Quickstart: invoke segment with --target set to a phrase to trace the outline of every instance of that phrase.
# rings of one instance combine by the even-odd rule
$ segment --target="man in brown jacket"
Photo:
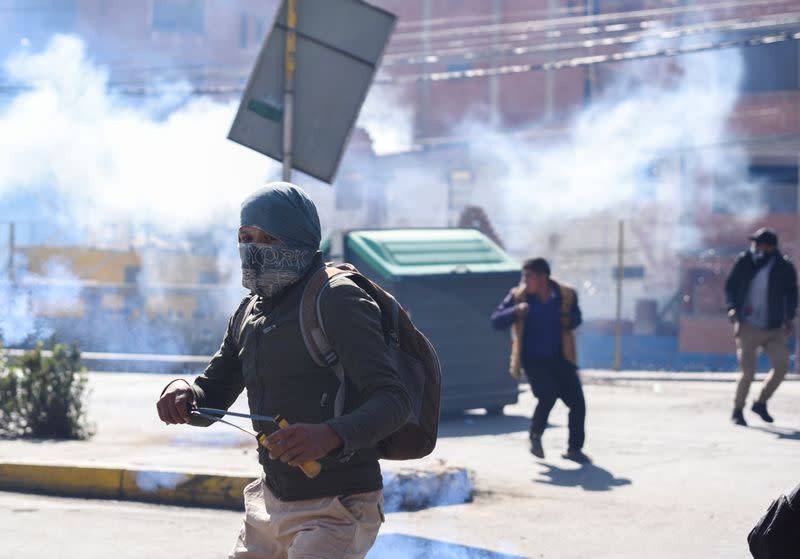
[[[524,369],[538,402],[533,417],[530,431],[531,451],[536,457],[545,458],[541,439],[551,410],[559,397],[569,408],[569,435],[568,450],[562,457],[581,463],[589,463],[590,459],[582,450],[585,438],[585,402],[581,382],[577,372],[577,360],[574,330],[583,322],[575,290],[550,278],[550,266],[542,257],[525,261],[522,272],[524,282],[511,290],[490,318],[496,329],[512,328],[511,376],[519,380]]]
[[[345,372],[344,412],[336,417],[334,404],[340,385],[332,368],[318,366],[307,351],[298,318],[302,291],[315,271],[324,265],[320,252],[320,224],[314,204],[303,191],[290,183],[272,183],[249,197],[242,206],[238,237],[244,285],[250,292],[232,316],[220,348],[204,372],[191,384],[172,382],[157,403],[159,418],[170,424],[188,423],[201,426],[211,423],[190,415],[190,406],[227,409],[245,388],[251,413],[260,416],[282,416],[292,425],[279,431],[269,420],[253,420],[255,431],[272,433],[258,451],[264,475],[244,489],[245,520],[230,558],[301,559],[332,557],[355,559],[364,557],[374,542],[383,519],[382,479],[376,444],[405,424],[411,409],[410,397],[389,357],[382,330],[380,311],[373,299],[349,279],[331,285],[319,303],[324,329]],[[315,460],[322,463],[321,473],[310,479],[299,466]]]

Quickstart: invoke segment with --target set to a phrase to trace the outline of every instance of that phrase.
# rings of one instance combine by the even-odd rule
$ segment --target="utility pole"
[[[617,269],[616,280],[617,278],[616,295],[616,314],[615,337],[615,348],[614,369],[619,372],[622,367],[622,305],[623,289],[624,267],[624,221],[620,220],[618,226],[618,248]]]
[[[490,124],[495,127],[500,127],[502,123],[500,77],[496,74],[491,74],[488,79],[489,92],[490,120]],[[492,14],[491,18],[494,29],[492,33],[492,67],[495,68],[500,58],[498,54],[498,46],[500,35],[498,30],[499,26],[502,22],[502,0],[493,0],[491,7]]]
[[[554,96],[556,72],[549,70],[544,72],[545,86],[545,119],[550,120],[554,117]],[[547,0],[548,11],[547,18],[552,19],[557,17],[558,4],[557,0]],[[548,44],[552,42],[550,33],[549,29],[545,37]]]
[[[282,180],[290,183],[293,163],[292,158],[292,152],[293,140],[292,136],[293,128],[293,108],[294,86],[294,76],[296,64],[296,37],[297,15],[296,6],[297,0],[287,0],[287,25],[285,51],[285,68],[283,134],[283,167]]]
[[[419,100],[417,116],[417,126],[415,142],[420,145],[428,135],[428,126],[430,95],[430,81],[427,76],[430,65],[427,60],[430,52],[430,38],[432,11],[431,0],[422,0],[422,42],[423,58],[422,71],[426,76],[419,82]]]
[[[15,246],[15,226],[14,222],[9,222],[9,236],[8,247],[9,251],[8,260],[8,278],[12,285],[15,281],[15,264],[14,260]]]
[[[591,103],[593,100],[597,90],[597,64],[589,64],[587,67],[587,82],[585,85],[585,102]],[[586,0],[586,16],[593,16],[598,15],[598,0]],[[588,56],[593,56],[595,51],[593,47],[589,47],[588,52]],[[592,25],[594,25],[594,18],[592,21]]]

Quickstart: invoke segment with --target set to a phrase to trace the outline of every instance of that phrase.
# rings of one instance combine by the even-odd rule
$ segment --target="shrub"
[[[85,399],[87,395],[87,378],[77,347],[56,344],[50,354],[44,351],[44,344],[39,342],[35,348],[13,362],[0,350],[0,438],[47,438],[86,439],[92,434],[85,415]]]

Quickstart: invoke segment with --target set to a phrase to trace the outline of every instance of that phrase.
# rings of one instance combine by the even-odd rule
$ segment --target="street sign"
[[[296,0],[296,52],[291,112],[292,124],[292,167],[328,183],[333,181],[348,139],[396,21],[395,15],[359,0]],[[283,121],[286,116],[285,90],[285,56],[287,32],[287,4],[285,0],[261,51],[242,99],[228,138],[277,160],[283,161]]]

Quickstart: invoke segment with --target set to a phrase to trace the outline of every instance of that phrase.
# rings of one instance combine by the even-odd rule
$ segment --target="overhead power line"
[[[734,32],[768,28],[776,28],[800,24],[800,12],[793,12],[753,19],[733,19],[702,24],[695,24],[657,29],[653,29],[603,38],[593,38],[576,41],[544,42],[519,45],[511,43],[500,43],[479,48],[466,47],[437,50],[426,55],[418,54],[404,57],[399,54],[388,56],[383,62],[382,67],[392,67],[404,65],[427,64],[438,63],[444,58],[476,59],[526,55],[541,52],[547,52],[630,44],[646,39],[671,39],[707,33]]]
[[[643,19],[667,15],[677,15],[687,13],[696,13],[707,14],[711,11],[741,7],[751,9],[755,7],[782,4],[797,5],[791,0],[728,0],[724,2],[641,10],[559,18],[507,22],[494,24],[448,28],[439,30],[426,30],[395,33],[392,37],[392,44],[406,40],[412,41],[433,40],[440,38],[457,38],[464,39],[469,36],[496,35],[500,33],[521,33],[546,30],[566,26],[586,25],[595,26],[599,24],[627,19]]]
[[[766,35],[675,47],[667,47],[626,51],[609,54],[601,54],[569,58],[539,63],[519,64],[451,71],[410,74],[392,77],[382,77],[375,80],[375,85],[397,85],[430,81],[444,81],[480,78],[543,71],[550,71],[618,62],[667,57],[735,48],[742,48],[800,40],[800,32],[781,32]],[[245,90],[241,84],[221,84],[210,86],[198,86],[183,91],[187,95],[225,95],[240,94]],[[142,96],[164,94],[164,89],[150,85],[118,84],[111,83],[108,89],[121,94]],[[0,91],[15,92],[29,90],[30,86],[8,85],[0,85]]]
[[[691,45],[626,51],[615,53],[584,56],[539,63],[522,64],[441,72],[421,73],[376,79],[375,84],[396,84],[415,83],[425,81],[440,81],[477,78],[541,71],[556,70],[601,64],[672,56],[741,47],[750,47],[788,41],[800,40],[800,32],[791,33],[781,32],[781,33]]]

